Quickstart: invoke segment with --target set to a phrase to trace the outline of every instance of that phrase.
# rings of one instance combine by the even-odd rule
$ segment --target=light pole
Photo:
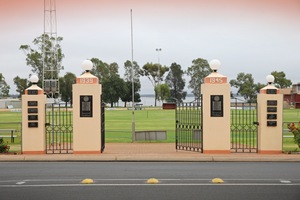
[[[160,63],[160,51],[162,51],[162,49],[160,48],[156,48],[156,50],[158,53],[158,94],[161,95],[160,92],[161,92],[160,89],[160,77],[161,79],[160,72],[160,68],[161,70]]]

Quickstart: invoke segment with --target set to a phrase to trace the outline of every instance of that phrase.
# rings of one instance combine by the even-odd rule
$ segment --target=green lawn
[[[148,109],[143,110],[138,110],[134,111],[135,125],[135,131],[148,130],[167,130],[167,140],[159,141],[151,141],[154,142],[175,142],[175,110]],[[132,142],[132,110],[117,110],[105,110],[105,126],[106,142]],[[21,112],[0,112],[0,129],[5,129],[12,128],[17,130],[18,136],[20,136],[21,132]],[[288,129],[286,127],[287,122],[296,122],[300,120],[300,110],[292,109],[284,110],[284,129]],[[293,138],[284,138],[283,147],[284,151],[292,151],[299,150],[293,140]],[[5,141],[11,146],[12,151],[19,151],[20,149],[21,137],[17,137],[14,144],[10,143],[10,139],[5,137]],[[287,136],[291,136],[291,133],[285,132],[284,135]]]
[[[167,140],[163,142],[175,142],[175,110],[138,110],[134,112],[135,129],[136,131],[149,130],[167,130]],[[132,111],[128,110],[105,110],[105,126],[106,142],[132,142]]]

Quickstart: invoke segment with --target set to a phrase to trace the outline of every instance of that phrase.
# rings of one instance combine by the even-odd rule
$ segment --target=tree
[[[170,89],[169,87],[166,83],[164,84],[157,85],[155,89],[157,94],[158,94],[159,100],[166,101],[164,100],[170,99]]]
[[[34,39],[33,44],[37,47],[35,49],[28,45],[21,45],[19,49],[24,51],[26,58],[26,64],[32,67],[31,72],[36,73],[39,79],[40,80],[38,84],[41,88],[42,85],[41,82],[44,76],[47,79],[58,78],[58,72],[64,68],[61,64],[64,57],[64,55],[61,48],[60,43],[63,39],[62,37],[51,37],[47,34],[42,34],[42,35]],[[47,71],[43,74],[44,70]]]
[[[132,82],[128,81],[125,82],[125,87],[128,88],[121,93],[121,97],[120,97],[123,102],[125,103],[124,106],[125,107],[127,107],[127,102],[132,102]],[[141,102],[140,96],[139,92],[141,87],[140,83],[136,82],[134,82],[134,102]]]
[[[61,99],[63,101],[67,102],[71,102],[71,105],[73,101],[72,98],[73,93],[72,92],[72,86],[76,81],[76,75],[70,72],[67,72],[63,77],[59,78],[60,87]]]
[[[177,103],[178,102],[182,102],[182,100],[186,98],[187,93],[183,91],[183,90],[185,86],[185,81],[183,78],[184,72],[181,68],[181,66],[175,63],[172,63],[170,67],[170,70],[167,76],[166,77],[165,81],[167,84],[170,90],[170,99],[175,99]]]
[[[104,79],[102,84],[103,86],[103,90],[102,95],[103,101],[111,104],[111,107],[113,107],[113,103],[118,102],[123,93],[127,93],[128,88],[126,86],[124,80],[117,75],[112,75],[111,77]]]
[[[148,78],[153,86],[155,94],[155,107],[156,105],[156,100],[160,98],[159,97],[156,92],[155,88],[163,79],[164,74],[169,70],[169,68],[165,66],[161,66],[160,64],[147,63],[143,66],[143,70],[142,75],[148,77]]]
[[[246,74],[242,72],[237,75],[237,79],[235,80],[230,80],[230,85],[238,89],[237,94],[238,94],[244,97],[244,99],[248,102],[252,102],[256,101],[256,98],[257,94],[261,88],[265,86],[264,84],[259,83],[255,84],[254,81],[254,77],[253,79],[252,74]]]
[[[20,98],[23,93],[24,95],[25,89],[27,89],[28,85],[28,80],[25,78],[21,78],[18,76],[16,76],[13,80],[15,85],[16,85],[17,88],[16,91],[17,92],[19,93],[19,96]]]
[[[10,96],[9,95],[10,86],[6,83],[4,76],[3,77],[2,73],[0,73],[0,96],[6,97]]]
[[[270,74],[273,75],[275,79],[274,81],[274,85],[278,88],[289,88],[292,84],[291,80],[286,78],[286,76],[284,72],[282,71],[280,72],[274,71]]]
[[[99,83],[102,83],[103,79],[109,75],[110,74],[109,69],[109,65],[106,63],[105,63],[99,59],[97,58],[92,58],[91,60],[93,63],[94,64],[92,69],[91,72],[94,76],[98,77],[99,81]]]
[[[126,82],[127,92],[128,93],[123,93],[122,97],[121,98],[124,103],[125,101],[125,108],[127,104],[127,102],[132,102],[132,81],[133,79],[134,93],[134,102],[139,102],[141,101],[139,92],[140,92],[141,85],[140,80],[140,76],[142,73],[142,71],[136,61],[133,62],[133,67],[131,61],[127,60],[124,64],[125,73],[124,74],[124,81]]]
[[[190,66],[187,70],[187,75],[189,75],[191,79],[190,79],[188,87],[192,89],[192,93],[193,93],[196,99],[199,99],[201,95],[201,84],[204,83],[204,78],[209,75],[212,71],[210,68],[208,63],[207,60],[200,58],[199,58],[192,61],[192,66]]]

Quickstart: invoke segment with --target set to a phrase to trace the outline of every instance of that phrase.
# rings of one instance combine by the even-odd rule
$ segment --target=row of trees
[[[122,79],[119,73],[119,66],[116,62],[109,64],[104,62],[98,58],[90,58],[94,65],[91,73],[99,78],[99,83],[102,84],[103,92],[103,101],[112,105],[121,99],[125,104],[132,101],[132,79],[134,82],[134,102],[140,102],[140,93],[141,86],[140,77],[143,76],[147,77],[153,87],[155,98],[155,107],[156,105],[156,100],[179,102],[183,101],[187,94],[184,90],[186,82],[183,76],[187,74],[190,78],[188,85],[196,99],[200,97],[201,87],[205,77],[209,75],[212,71],[209,66],[207,60],[200,58],[193,60],[191,65],[185,72],[179,64],[173,63],[169,66],[163,66],[157,63],[147,63],[140,67],[138,63],[127,60],[124,64],[125,72]],[[26,64],[31,67],[31,71],[37,74],[42,81],[43,73],[43,48],[52,49],[54,40],[46,35],[42,35],[34,39],[33,43],[37,48],[33,48],[28,45],[21,45],[20,49],[24,51],[26,56]],[[239,73],[236,79],[230,80],[231,86],[237,88],[237,94],[243,96],[248,101],[254,101],[258,92],[266,84],[259,83],[255,83],[252,74]],[[72,84],[75,83],[76,75],[68,71],[64,76],[59,78],[61,100],[68,102],[72,100]],[[275,71],[271,73],[275,78],[275,86],[281,88],[291,87],[292,82],[285,77],[285,73]],[[28,80],[18,76],[14,78],[14,83],[17,87],[17,92],[21,95],[28,86]],[[7,96],[10,88],[6,83],[4,78],[0,72],[0,95]],[[63,69],[61,62],[64,56],[59,43],[64,39],[59,36],[59,42],[54,45],[59,54],[57,58],[58,66]],[[45,60],[52,60],[49,54],[44,57]],[[42,86],[41,81],[38,84]]]

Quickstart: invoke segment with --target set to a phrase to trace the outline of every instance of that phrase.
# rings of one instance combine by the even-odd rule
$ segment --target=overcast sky
[[[273,71],[284,71],[289,79],[294,83],[300,82],[300,0],[86,0],[82,1],[66,0],[56,0],[57,28],[58,35],[64,38],[61,44],[65,56],[63,63],[65,70],[61,72],[61,77],[67,72],[71,72],[78,76],[82,72],[81,65],[82,61],[86,59],[96,57],[107,63],[118,62],[120,75],[124,74],[123,65],[126,60],[131,60],[131,44],[130,9],[133,10],[134,59],[142,67],[146,62],[158,62],[158,52],[154,49],[161,48],[160,56],[160,64],[169,66],[174,62],[181,65],[184,71],[189,67],[194,59],[201,58],[208,60],[217,59],[221,60],[222,66],[219,72],[230,79],[235,79],[238,73],[243,72],[252,74],[256,82],[266,83],[265,77]],[[44,27],[44,0],[0,0],[0,71],[11,86],[10,94],[16,93],[13,78],[18,75],[22,78],[28,78],[31,68],[26,66],[25,55],[19,48],[22,44],[32,45],[32,40],[43,33]],[[153,88],[148,79],[142,77],[142,94],[153,94]]]

